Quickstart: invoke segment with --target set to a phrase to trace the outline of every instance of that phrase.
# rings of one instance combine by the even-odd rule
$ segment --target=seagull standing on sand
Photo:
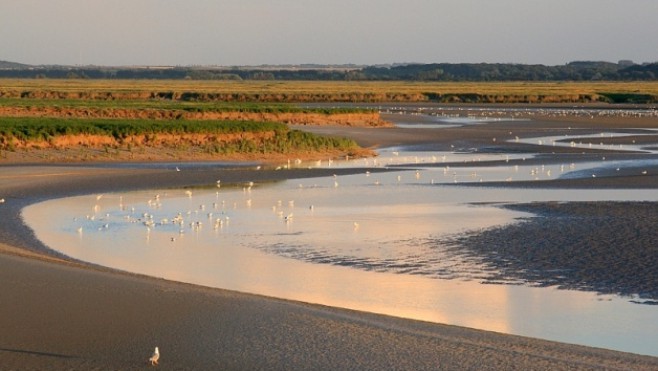
[[[158,362],[160,355],[158,347],[155,347],[155,349],[153,354],[149,359],[149,363],[150,361],[151,365],[158,365]]]

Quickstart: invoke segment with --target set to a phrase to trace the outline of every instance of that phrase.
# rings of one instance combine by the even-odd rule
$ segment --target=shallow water
[[[655,149],[634,143],[625,145],[623,144],[612,144],[608,142],[610,139],[646,135],[655,135],[655,130],[645,130],[640,133],[632,133],[603,132],[596,135],[570,135],[550,136],[534,138],[528,138],[521,140],[517,139],[516,142],[531,144],[535,144],[540,146],[545,145],[557,147],[569,147],[574,148],[607,150],[621,152],[642,152],[654,154],[658,153]]]
[[[291,164],[300,167],[344,167],[348,166],[395,167],[395,171],[257,184],[211,185],[205,188],[157,190],[145,192],[82,196],[43,202],[24,209],[23,217],[45,244],[74,258],[119,269],[196,284],[410,318],[658,356],[658,307],[634,304],[627,298],[575,291],[480,283],[492,270],[466,258],[441,242],[447,235],[499,226],[530,215],[496,207],[496,203],[544,201],[658,201],[655,190],[579,190],[460,187],[459,183],[551,179],[559,177],[589,176],[592,168],[606,166],[604,161],[578,164],[476,166],[488,162],[530,159],[532,154],[501,154],[410,152],[391,148],[382,150],[378,159]]]
[[[55,249],[75,258],[106,266],[179,281],[404,317],[640,353],[658,355],[650,344],[658,340],[658,312],[655,307],[632,304],[627,299],[581,292],[507,285],[479,284],[487,270],[459,256],[438,242],[442,236],[514,222],[514,218],[528,215],[495,207],[489,203],[549,200],[655,200],[658,196],[652,191],[621,191],[509,190],[498,188],[465,188],[438,184],[446,177],[441,168],[306,179],[267,184],[247,184],[186,190],[167,190],[84,196],[48,201],[25,208],[23,216],[41,240]],[[453,175],[448,175],[445,183],[452,183]]]

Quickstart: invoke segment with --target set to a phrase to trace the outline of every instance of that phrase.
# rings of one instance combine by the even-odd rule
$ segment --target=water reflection
[[[628,137],[638,137],[650,135],[656,135],[654,130],[643,129],[641,132],[633,133],[603,132],[596,135],[566,135],[519,139],[515,142],[531,144],[542,146],[567,147],[586,149],[594,149],[623,152],[640,152],[656,154],[658,151],[649,147],[635,143],[633,139],[630,144],[617,144],[611,140]]]
[[[466,230],[475,230],[511,222],[525,214],[498,208],[490,203],[547,200],[655,200],[658,196],[652,191],[625,192],[621,191],[509,190],[498,188],[464,188],[432,184],[428,178],[441,179],[443,170],[430,167],[426,169],[296,180],[272,184],[258,184],[196,190],[166,190],[97,196],[93,195],[49,201],[26,208],[24,217],[40,239],[53,248],[78,259],[116,268],[179,281],[392,315],[655,355],[655,350],[646,346],[647,339],[658,340],[658,312],[622,299],[580,292],[506,285],[484,285],[479,283],[488,273],[488,268],[463,258],[440,244],[441,237]],[[611,321],[623,312],[628,322]]]

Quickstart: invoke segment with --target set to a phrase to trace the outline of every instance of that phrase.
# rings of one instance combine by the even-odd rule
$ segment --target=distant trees
[[[578,61],[556,66],[516,64],[481,63],[477,64],[463,63],[416,64],[341,68],[316,67],[306,68],[283,67],[279,69],[273,67],[265,68],[214,68],[186,67],[164,68],[120,68],[100,67],[96,68],[52,67],[38,67],[4,63],[5,68],[0,68],[0,77],[17,78],[65,78],[78,77],[96,79],[182,79],[205,80],[311,80],[334,81],[477,81],[581,81],[604,80],[658,80],[658,63],[638,65],[627,60],[623,60],[618,63],[591,61]]]
[[[613,80],[655,80],[657,75],[655,74],[658,64],[642,65],[634,65],[627,67],[618,64],[606,62],[572,62],[566,65],[556,66],[513,64],[436,64],[410,65],[391,67],[367,67],[362,70],[366,80],[373,80],[451,81],[568,81]]]
[[[239,75],[231,73],[225,73],[220,71],[198,70],[193,70],[188,73],[188,75],[184,78],[194,80],[243,80]]]

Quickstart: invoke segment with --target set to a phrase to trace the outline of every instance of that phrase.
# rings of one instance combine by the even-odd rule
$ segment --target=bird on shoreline
[[[153,355],[149,358],[149,362],[150,362],[152,366],[157,365],[158,365],[158,361],[160,356],[159,349],[156,345]]]

